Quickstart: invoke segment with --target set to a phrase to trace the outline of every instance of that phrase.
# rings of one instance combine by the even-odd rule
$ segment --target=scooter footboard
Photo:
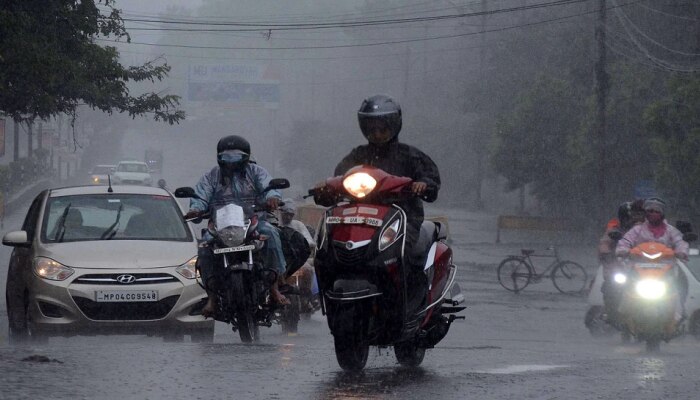
[[[382,295],[382,293],[375,284],[372,283],[365,279],[338,279],[334,282],[332,290],[325,291],[325,296],[332,301],[354,301],[361,300],[373,297],[377,297]]]

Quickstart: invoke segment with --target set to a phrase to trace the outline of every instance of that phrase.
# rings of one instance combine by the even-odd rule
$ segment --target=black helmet
[[[619,221],[622,226],[627,225],[631,219],[632,215],[632,202],[627,201],[620,204],[618,208],[617,216]]]
[[[235,135],[232,135],[221,138],[217,145],[217,160],[219,167],[225,170],[238,170],[244,167],[250,161],[250,145],[248,141],[242,137]]]
[[[371,143],[382,144],[394,139],[400,131],[402,126],[402,115],[400,105],[391,97],[384,95],[375,95],[364,100],[358,112],[358,119],[361,130],[363,134]],[[371,140],[370,135],[372,132],[372,125],[374,121],[379,121],[384,123],[391,131],[391,135],[389,139],[378,143]]]

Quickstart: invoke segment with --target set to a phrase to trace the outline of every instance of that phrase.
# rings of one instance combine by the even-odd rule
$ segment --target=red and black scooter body
[[[345,175],[328,179],[325,188],[310,191],[318,204],[329,206],[319,231],[315,265],[324,312],[327,316],[329,327],[336,338],[336,351],[338,335],[348,335],[348,322],[364,327],[365,331],[357,333],[371,345],[385,346],[408,341],[430,348],[443,338],[455,316],[446,319],[445,315],[460,311],[465,307],[456,307],[464,298],[459,294],[449,292],[453,287],[456,270],[452,262],[452,250],[444,241],[445,237],[440,231],[440,224],[425,221],[417,245],[425,247],[424,266],[429,286],[426,300],[412,299],[410,291],[410,267],[407,263],[406,234],[407,213],[395,203],[410,196],[411,178],[393,176],[375,167],[357,166],[348,171]],[[354,174],[368,174],[377,183],[363,196],[352,195],[344,184]],[[409,311],[408,304],[419,304],[420,308]]]

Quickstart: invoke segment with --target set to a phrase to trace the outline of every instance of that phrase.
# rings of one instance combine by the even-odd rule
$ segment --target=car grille
[[[350,250],[346,249],[344,245],[336,244],[334,247],[335,251],[336,259],[342,264],[350,266],[361,264],[365,258],[366,253],[369,246],[364,246],[356,249]]]
[[[96,320],[154,320],[164,318],[173,308],[180,296],[174,295],[155,302],[96,302],[83,297],[73,297],[73,299],[80,309],[89,319]]]
[[[178,282],[178,278],[166,273],[136,273],[132,274],[124,273],[116,274],[90,274],[80,276],[73,281],[73,284],[107,285],[120,285],[129,286],[147,284],[156,284]],[[130,275],[136,279],[131,283],[121,283],[117,278]]]

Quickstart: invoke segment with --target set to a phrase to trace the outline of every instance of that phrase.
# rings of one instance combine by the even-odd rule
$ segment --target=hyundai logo
[[[117,282],[118,282],[122,284],[130,284],[136,281],[136,277],[132,275],[120,275],[116,278]]]

